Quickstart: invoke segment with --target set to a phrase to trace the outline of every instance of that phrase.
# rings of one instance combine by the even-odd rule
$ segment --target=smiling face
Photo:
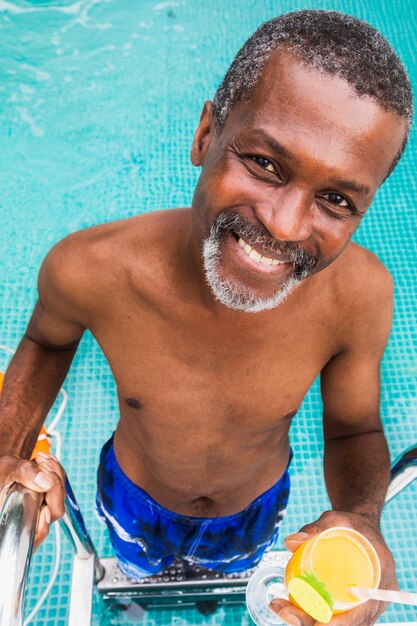
[[[236,105],[229,115],[220,133],[215,132],[210,103],[206,103],[194,141],[191,156],[193,164],[204,166],[195,191],[192,205],[194,232],[203,255],[207,280],[216,298],[229,307],[239,310],[255,312],[276,307],[300,281],[326,267],[342,253],[371,203],[377,189],[383,181],[395,156],[400,149],[405,133],[405,121],[394,113],[385,111],[370,97],[358,97],[344,79],[322,74],[302,64],[290,52],[282,50],[273,54],[252,93],[249,103]]]

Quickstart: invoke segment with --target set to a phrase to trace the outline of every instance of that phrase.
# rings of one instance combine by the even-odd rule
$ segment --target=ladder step
[[[177,597],[183,601],[187,598],[193,599],[194,601],[208,597],[213,600],[223,597],[234,598],[235,600],[244,598],[247,583],[252,574],[258,569],[265,566],[276,565],[278,569],[285,567],[291,554],[289,552],[272,550],[265,554],[259,565],[245,572],[227,574],[208,569],[182,561],[177,561],[168,569],[157,575],[139,579],[133,579],[126,576],[120,571],[116,558],[105,558],[99,560],[105,569],[105,576],[98,584],[98,589],[104,599],[134,599],[148,603],[159,602],[162,597],[173,600]]]

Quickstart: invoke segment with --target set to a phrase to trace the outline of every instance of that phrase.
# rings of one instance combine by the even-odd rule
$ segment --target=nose
[[[268,230],[271,235],[277,240],[291,242],[301,242],[306,240],[311,236],[313,229],[313,219],[311,207],[311,197],[305,190],[287,186],[274,191],[263,204],[256,207],[255,212],[258,218]]]

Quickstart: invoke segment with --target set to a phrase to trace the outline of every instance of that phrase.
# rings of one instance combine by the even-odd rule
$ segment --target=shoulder
[[[43,309],[51,313],[71,318],[83,323],[84,327],[89,327],[90,310],[97,299],[108,265],[106,253],[111,236],[107,224],[102,226],[95,226],[69,235],[55,245],[47,254],[40,268],[38,283],[39,302]]]
[[[108,269],[114,261],[115,251],[115,246],[120,238],[120,231],[124,229],[121,223],[116,222],[91,227],[71,234],[60,241],[49,251],[42,264],[39,277],[40,283],[46,282],[49,287],[54,287],[65,292],[69,291],[75,293],[84,291],[88,287],[93,286],[105,276],[109,277]]]
[[[177,225],[188,219],[187,210],[175,210],[157,211],[117,221],[95,226],[70,234],[54,246],[47,255],[42,265],[39,276],[39,297],[45,299],[54,295],[74,304],[73,306],[91,308],[98,304],[111,293],[115,293],[129,284],[132,275],[146,277],[150,272],[152,266],[161,255],[160,251],[168,250],[170,241]]]
[[[339,319],[347,342],[366,342],[370,346],[385,346],[389,335],[392,321],[394,284],[391,274],[375,254],[358,244],[351,242],[344,252],[335,263],[332,284],[333,297],[340,315]]]
[[[376,255],[369,250],[358,244],[351,242],[338,260],[338,264],[334,275],[336,291],[345,306],[355,306],[360,303],[363,307],[371,307],[387,297],[392,297],[393,289],[393,280],[391,274]]]
[[[70,234],[55,245],[46,256],[44,266],[53,273],[58,272],[61,277],[77,274],[82,270],[83,276],[95,278],[101,274],[108,276],[107,270],[111,268],[112,272],[123,271],[131,260],[131,254],[140,255],[141,251],[151,249],[157,239],[166,238],[181,210],[169,210],[167,211],[157,211],[95,226]]]

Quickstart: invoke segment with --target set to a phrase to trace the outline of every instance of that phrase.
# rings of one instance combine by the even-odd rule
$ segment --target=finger
[[[65,511],[64,500],[65,502],[65,488],[61,476],[48,468],[45,463],[40,463],[38,467],[41,467],[43,473],[49,477],[52,482],[52,487],[45,494],[45,500],[50,512],[52,521],[55,521],[59,519],[64,515]]]
[[[36,461],[38,464],[42,464],[50,470],[56,473],[61,479],[65,485],[66,476],[65,472],[62,466],[54,455],[40,452],[36,456]]]
[[[38,518],[37,526],[34,539],[34,551],[36,551],[40,545],[46,538],[48,536],[51,520],[51,515],[47,505],[40,510]]]
[[[308,539],[317,534],[325,530],[341,524],[338,520],[340,520],[340,514],[333,511],[325,511],[320,517],[319,519],[311,523],[304,525],[296,534],[288,536],[284,541],[284,543],[287,549],[293,552]],[[344,518],[343,526],[351,526],[350,522]]]
[[[282,598],[275,598],[270,602],[269,606],[271,610],[277,614],[284,608],[290,605],[289,601]]]
[[[313,626],[316,624],[316,620],[308,615],[303,611],[299,608],[289,603],[277,613],[280,619],[291,626]]]
[[[299,532],[288,536],[284,539],[284,545],[289,551],[293,552],[310,538],[310,534],[303,532]]]
[[[316,534],[320,533],[324,529],[319,522],[320,521],[316,521],[302,527],[297,533],[287,536],[284,541],[285,547],[292,552],[293,552],[301,545],[310,538]]]
[[[20,460],[15,460],[9,472],[6,481],[8,485],[15,482],[31,489],[37,492],[45,492],[52,487],[53,482],[49,476],[39,468],[39,466],[33,462]]]

